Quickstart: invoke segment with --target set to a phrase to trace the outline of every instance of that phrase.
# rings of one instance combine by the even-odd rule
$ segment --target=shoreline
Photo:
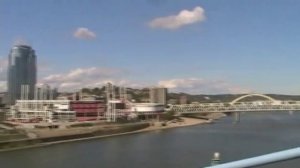
[[[154,125],[150,125],[149,127],[133,131],[104,135],[95,136],[79,138],[63,140],[61,140],[50,142],[39,143],[32,145],[28,145],[19,147],[3,149],[0,149],[0,152],[6,152],[18,150],[33,148],[41,147],[65,143],[82,141],[87,140],[92,140],[97,139],[114,137],[119,136],[135,134],[142,133],[146,133],[151,131],[164,130],[175,128],[185,127],[199,125],[205,124],[209,124],[213,123],[213,121],[221,118],[225,115],[221,115],[217,117],[211,117],[214,119],[210,119],[206,120],[204,119],[199,119],[183,117],[181,118],[185,120],[183,122],[173,123],[169,121],[167,125],[165,126]]]

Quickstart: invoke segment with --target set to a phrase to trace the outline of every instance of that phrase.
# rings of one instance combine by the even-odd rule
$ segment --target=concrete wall
[[[114,134],[124,133],[142,129],[148,127],[150,123],[131,123],[129,124],[124,124],[112,126],[109,128],[104,129],[86,133],[76,134],[61,136],[56,136],[44,138],[40,138],[30,139],[20,140],[10,141],[0,142],[0,150],[3,150],[13,148],[20,148],[28,146],[38,145],[40,144],[42,145],[46,143],[58,141],[62,141],[76,139],[93,137],[98,136],[102,136]]]

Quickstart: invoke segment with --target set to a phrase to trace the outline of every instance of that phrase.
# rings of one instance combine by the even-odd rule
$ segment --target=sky
[[[0,91],[4,91],[6,87],[6,78],[7,58],[10,48],[15,44],[21,42],[31,45],[36,52],[38,64],[38,83],[46,83],[53,87],[57,87],[62,91],[74,91],[84,87],[99,87],[108,82],[127,87],[141,88],[157,86],[168,87],[171,92],[185,92],[193,94],[253,93],[263,93],[300,94],[300,79],[297,75],[300,71],[300,35],[300,1],[296,0],[180,0],[112,0],[108,1],[97,0],[0,0]]]

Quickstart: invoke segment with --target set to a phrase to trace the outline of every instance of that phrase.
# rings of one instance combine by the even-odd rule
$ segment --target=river
[[[0,152],[0,167],[7,168],[101,168],[186,168],[199,168],[210,165],[211,156],[215,152],[220,152],[222,162],[226,162],[245,158],[300,146],[300,112],[292,114],[286,112],[278,113],[243,113],[241,116],[241,122],[237,124],[233,124],[233,117],[229,116],[217,121],[213,124],[201,125],[148,132],[138,134],[119,136],[101,139],[59,144],[43,147],[5,152]],[[262,168],[281,168],[285,167],[294,168],[299,167],[300,163],[300,159],[265,166]]]

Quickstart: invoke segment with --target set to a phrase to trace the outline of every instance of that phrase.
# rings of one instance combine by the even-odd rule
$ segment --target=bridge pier
[[[235,112],[234,117],[234,123],[239,123],[240,121],[240,112]]]

